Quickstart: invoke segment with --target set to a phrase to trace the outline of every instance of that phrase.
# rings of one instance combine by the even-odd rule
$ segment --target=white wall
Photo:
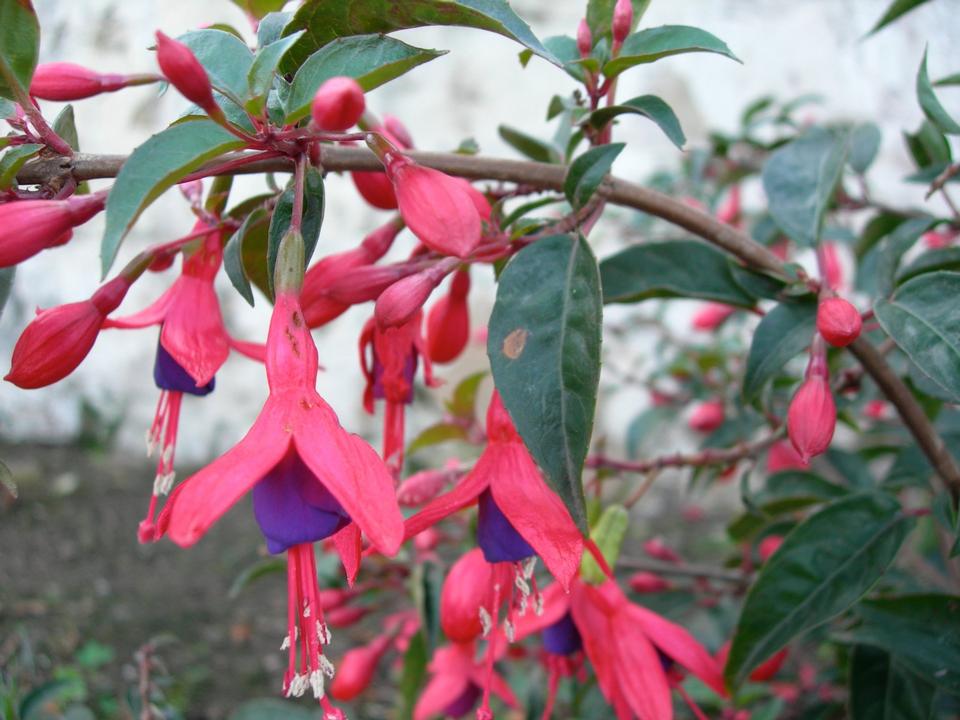
[[[653,91],[671,102],[694,146],[710,128],[734,129],[744,105],[761,94],[775,93],[783,99],[811,91],[825,95],[823,107],[810,109],[813,117],[877,121],[885,133],[876,172],[878,197],[899,204],[920,203],[923,189],[898,182],[910,170],[899,131],[916,128],[922,118],[914,97],[915,74],[927,42],[933,78],[958,71],[956,47],[960,21],[957,0],[936,0],[868,41],[859,40],[890,0],[655,0],[644,24],[695,24],[717,34],[743,61],[743,66],[710,54],[675,57],[627,74],[619,86],[622,99]],[[370,94],[371,109],[401,116],[423,149],[452,149],[465,137],[474,137],[488,155],[510,155],[495,130],[502,121],[533,133],[544,131],[545,106],[553,94],[572,91],[573,83],[562,72],[537,59],[522,71],[516,60],[517,46],[495,35],[457,28],[407,30],[399,36],[415,45],[451,49],[451,53]],[[106,332],[81,368],[69,379],[47,390],[25,391],[0,383],[0,431],[6,438],[66,439],[77,432],[81,397],[93,402],[107,418],[122,414],[121,447],[139,452],[157,400],[151,377],[156,332]],[[229,2],[83,0],[36,0],[44,33],[42,61],[75,61],[103,71],[143,72],[155,70],[150,47],[156,27],[175,35],[208,22],[227,21],[246,29],[243,15]],[[35,305],[48,306],[87,297],[97,283],[102,216],[80,229],[69,246],[32,258],[19,269],[12,300],[0,322],[0,355],[6,363],[15,340]],[[218,377],[219,390],[208,399],[185,402],[178,458],[192,462],[208,458],[236,441],[257,412],[266,390],[262,367],[233,356]],[[75,108],[84,152],[126,153],[176,116],[185,104],[173,91],[158,99],[153,88],[139,88],[78,103]],[[373,435],[376,429],[360,410],[361,383],[355,347],[359,327],[369,314],[370,306],[354,310],[316,336],[323,365],[319,386],[349,428]],[[321,238],[321,252],[354,245],[381,218],[355,198],[349,181],[334,177],[328,184],[328,212]],[[638,182],[656,167],[676,165],[680,154],[650,125],[637,120],[621,123],[618,138],[629,142],[614,171]],[[176,237],[189,231],[192,219],[178,193],[171,190],[144,214],[122,249],[120,264],[146,244]],[[514,6],[540,37],[574,32],[584,4],[567,0],[515,0]],[[252,312],[222,278],[221,295],[229,327],[243,337],[262,340],[268,316],[264,301]],[[121,310],[128,313],[153,300],[176,275],[173,270],[138,282]],[[478,281],[472,300],[481,323],[490,309],[492,284]],[[471,358],[441,375],[450,376],[484,364],[483,352],[477,348]],[[960,90],[941,91],[948,107],[960,115]],[[44,104],[51,119],[59,108]],[[634,398],[617,406],[629,411]],[[248,178],[239,187],[257,187]]]

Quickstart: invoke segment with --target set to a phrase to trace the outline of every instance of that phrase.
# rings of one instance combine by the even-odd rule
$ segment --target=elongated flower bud
[[[316,92],[311,105],[311,113],[314,123],[322,130],[338,132],[347,130],[356,124],[365,109],[365,101],[362,87],[352,77],[336,76],[325,81]]]
[[[351,173],[352,180],[361,196],[371,205],[376,208],[388,210],[397,208],[398,204],[392,183],[385,172],[369,171],[360,171]],[[393,145],[405,149],[413,148],[413,144],[408,132],[397,119],[387,115],[384,119],[384,125],[376,128],[376,132],[385,136]],[[400,130],[399,134],[393,131]]]
[[[782,441],[778,441],[771,446],[768,453],[766,469],[768,473],[772,474],[783,471],[790,470],[804,470],[808,468],[808,463],[805,462],[790,443]]]
[[[397,327],[406,323],[420,310],[432,292],[443,279],[456,265],[456,261],[448,258],[423,271],[404,278],[391,285],[376,299],[375,314],[378,324],[382,329]]]
[[[349,650],[337,665],[337,671],[330,689],[333,696],[337,699],[343,701],[351,700],[365,690],[369,685],[374,675],[378,664],[390,646],[393,638],[388,635],[380,635],[367,645]]]
[[[460,468],[459,461],[451,458],[442,469],[430,469],[418,472],[405,479],[397,489],[397,499],[400,507],[417,507],[433,499],[453,480],[460,474]]]
[[[655,537],[643,543],[643,549],[646,554],[655,559],[673,563],[681,561],[681,557],[660,538]]]
[[[10,371],[4,379],[24,389],[44,387],[62,379],[75,370],[90,351],[108,314],[118,307],[130,286],[130,281],[121,275],[98,289],[90,299],[40,311],[20,336],[13,352]]]
[[[98,194],[72,197],[67,200],[40,200],[18,201],[0,205],[0,267],[7,267],[21,262],[47,248],[63,244],[71,238],[71,228],[81,225],[103,209],[106,195]]]
[[[700,432],[707,433],[712,432],[717,429],[723,424],[725,417],[724,405],[722,400],[713,400],[701,403],[695,407],[688,421],[688,426],[693,430]]]
[[[102,93],[113,92],[132,85],[144,84],[156,81],[156,76],[140,76],[116,74],[102,74],[74,63],[42,63],[36,69],[32,78],[29,91],[31,96],[47,100],[66,102],[88,98]]]
[[[467,297],[470,287],[470,279],[468,271],[462,270],[454,274],[449,292],[437,301],[431,308],[427,317],[426,340],[427,352],[432,361],[439,363],[446,363],[455,360],[463,351],[469,339],[469,312],[467,302]]]
[[[837,347],[845,347],[855,340],[860,334],[862,327],[861,315],[853,305],[846,300],[838,297],[832,297],[820,301],[817,312],[817,330],[830,345]]]
[[[789,438],[804,462],[809,462],[810,458],[825,452],[831,443],[836,423],[836,409],[829,382],[823,341],[818,336],[811,351],[811,358],[804,381],[792,399],[788,410],[787,425]]]
[[[578,26],[576,40],[579,53],[582,58],[588,58],[592,50],[592,37],[591,30],[585,18],[580,20]]]
[[[837,290],[843,282],[843,268],[838,253],[836,243],[830,242],[823,242],[818,246],[819,260],[822,268],[824,281],[830,289]]]
[[[422,269],[422,264],[416,263],[401,263],[401,264],[381,266],[369,266],[358,269],[348,276],[339,278],[331,282],[326,294],[330,299],[350,305],[377,299],[376,298],[387,288],[402,278],[415,273]]]
[[[728,196],[718,209],[716,215],[717,219],[722,222],[731,225],[737,225],[741,218],[741,193],[739,184],[735,184],[730,187]]]
[[[613,13],[612,24],[612,32],[614,43],[620,46],[629,34],[633,20],[633,8],[631,0],[617,0]]]
[[[628,577],[628,584],[633,591],[642,594],[662,592],[671,588],[670,583],[659,575],[649,572],[643,571],[639,571]]]
[[[383,137],[370,134],[367,141],[384,163],[387,175],[393,184],[400,212],[409,229],[429,248],[443,254],[463,258],[467,257],[480,242],[482,231],[481,216],[471,192],[464,188],[463,182],[434,169],[425,167],[404,156]]]
[[[189,47],[182,43],[169,37],[160,31],[156,31],[157,49],[157,60],[164,75],[183,96],[207,112],[211,117],[222,118],[222,112],[214,101],[211,83],[206,71]]]
[[[717,328],[736,311],[736,307],[720,303],[710,302],[701,307],[695,314],[692,321],[692,327],[697,330],[706,331],[714,330]]]

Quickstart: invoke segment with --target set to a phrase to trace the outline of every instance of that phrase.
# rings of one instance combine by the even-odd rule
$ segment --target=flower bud
[[[873,420],[882,420],[886,418],[888,413],[889,405],[887,401],[880,399],[875,399],[866,403],[863,412],[866,417]]]
[[[459,471],[459,463],[455,460],[442,469],[430,469],[418,472],[405,479],[397,489],[397,502],[402,507],[417,507],[431,500],[439,494],[451,480],[455,478]]]
[[[836,243],[830,242],[823,242],[818,246],[819,259],[822,269],[823,275],[823,279],[829,289],[835,290],[839,288],[843,282],[843,268],[838,253]]]
[[[580,20],[578,26],[576,39],[577,45],[581,58],[586,58],[590,56],[592,49],[592,34],[586,18]]]
[[[392,638],[388,635],[381,635],[365,646],[352,649],[346,653],[337,665],[337,671],[330,689],[331,694],[338,700],[349,701],[365,690],[369,685],[374,675],[377,666],[383,656],[389,648]]]
[[[810,458],[825,452],[831,443],[836,423],[836,409],[826,374],[809,374],[792,399],[788,410],[787,425],[790,440],[804,462],[809,462]]]
[[[614,43],[620,46],[629,34],[633,20],[633,6],[631,0],[617,0],[613,13],[612,24],[612,32]]]
[[[739,184],[733,184],[727,197],[717,210],[716,217],[720,222],[731,225],[737,225],[741,218],[741,194]]]
[[[398,205],[393,185],[385,172],[372,171],[351,172],[351,176],[360,195],[371,205],[379,209],[396,209]],[[388,115],[384,121],[385,125],[375,130],[387,138],[392,144],[405,149],[412,148],[412,142],[405,128],[394,117],[392,123],[387,124],[391,119]],[[395,133],[396,128],[400,130],[400,134]]]
[[[431,168],[425,167],[402,155],[384,137],[370,134],[367,141],[385,164],[386,173],[393,185],[401,215],[409,228],[427,247],[441,254],[463,258],[467,257],[480,242],[482,231],[481,217],[474,195],[464,187],[463,181]]]
[[[324,618],[328,625],[334,628],[340,628],[352,626],[361,620],[372,611],[372,607],[361,605],[342,605],[325,611]]]
[[[31,80],[29,92],[31,96],[46,100],[66,102],[88,98],[106,92],[112,92],[127,86],[129,82],[127,76],[116,74],[101,74],[79,65],[71,63],[45,63],[37,67]]]
[[[711,331],[717,328],[736,311],[736,307],[720,303],[711,302],[702,306],[695,314],[692,321],[692,327],[697,330],[704,331]]]
[[[461,270],[454,274],[450,290],[432,306],[427,316],[426,339],[427,352],[432,362],[445,363],[453,361],[462,353],[469,339],[469,314],[467,299],[470,286],[469,271]]]
[[[695,407],[688,420],[688,426],[694,431],[706,433],[712,432],[717,429],[723,424],[725,417],[724,404],[722,400],[713,400],[701,403]]]
[[[643,549],[646,554],[652,558],[672,563],[679,562],[681,558],[677,553],[659,538],[653,538],[643,543]]]
[[[640,571],[633,574],[628,580],[628,584],[633,591],[642,594],[662,592],[671,588],[670,583],[658,575],[650,572]]]
[[[380,329],[401,326],[410,320],[420,309],[449,270],[444,264],[438,264],[423,271],[404,278],[390,285],[377,299],[375,307],[375,316]]]
[[[922,240],[928,249],[941,249],[951,246],[958,235],[958,231],[952,231],[946,229],[941,231],[929,231],[922,236]]]
[[[118,307],[130,286],[130,281],[121,275],[102,286],[90,299],[39,311],[34,319],[25,329],[16,343],[11,360],[11,369],[4,379],[24,389],[44,387],[64,378],[76,369],[92,348],[107,315]]]
[[[465,554],[451,567],[443,584],[440,602],[440,614],[441,626],[448,639],[455,643],[467,643],[479,637],[483,631],[480,616],[481,606],[491,615],[495,615],[493,586],[495,581],[500,582],[502,587],[507,587],[510,582],[510,573],[504,569],[505,563],[491,564],[485,561],[481,548],[474,548]],[[509,594],[501,593],[501,604]]]
[[[817,328],[819,332],[828,343],[836,347],[844,347],[855,341],[861,332],[862,324],[861,315],[853,305],[846,300],[838,297],[832,297],[820,301],[817,312]]]
[[[203,109],[213,118],[223,118],[223,113],[213,99],[211,83],[206,71],[188,46],[169,37],[160,31],[156,31],[157,59],[163,74],[183,96]]]
[[[311,105],[311,114],[314,122],[320,130],[339,132],[347,130],[356,124],[365,109],[365,101],[362,87],[351,77],[337,76],[328,79],[318,88]]]
[[[805,470],[809,468],[808,463],[804,461],[790,443],[782,441],[778,441],[771,446],[768,452],[766,469],[769,474],[790,470]]]
[[[10,202],[0,205],[0,267],[7,267],[23,261],[47,248],[63,244],[71,238],[71,228],[82,224],[104,208],[105,195],[98,193],[92,195],[72,197],[66,200],[35,200]]]
[[[766,562],[776,551],[782,544],[784,539],[781,535],[769,535],[762,539],[758,546],[758,552],[762,562]]]
[[[331,282],[325,294],[332,300],[350,305],[377,299],[387,288],[399,280],[422,269],[422,265],[415,263],[403,263],[394,265],[362,267],[347,276],[337,278]]]

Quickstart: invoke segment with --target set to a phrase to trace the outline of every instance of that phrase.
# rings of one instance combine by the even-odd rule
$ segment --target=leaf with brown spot
[[[502,349],[503,354],[508,358],[515,361],[523,352],[529,332],[523,328],[517,328],[508,334],[503,342]]]

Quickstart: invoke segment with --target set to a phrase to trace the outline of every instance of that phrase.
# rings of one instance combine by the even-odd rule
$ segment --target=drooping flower
[[[858,310],[847,300],[837,297],[830,297],[822,300],[818,303],[816,323],[819,332],[829,344],[835,347],[845,347],[858,338],[862,328],[862,319]]]
[[[103,192],[82,196],[75,196],[65,200],[24,200],[0,204],[0,267],[8,267],[20,263],[45,249],[65,244],[72,238],[72,229],[86,222],[104,208],[106,196]]]
[[[234,448],[188,479],[173,492],[158,521],[159,531],[181,546],[191,546],[242,496],[252,490],[255,517],[272,553],[287,552],[288,578],[288,633],[285,645],[291,650],[283,690],[289,695],[301,695],[309,687],[324,706],[325,713],[343,717],[330,705],[324,690],[324,675],[331,676],[333,668],[323,651],[330,639],[318,593],[313,542],[332,536],[347,565],[359,556],[361,530],[377,550],[391,556],[398,549],[403,535],[403,522],[394,495],[392,476],[372,448],[357,436],[344,431],[330,406],[315,392],[318,364],[317,350],[305,322],[298,298],[303,272],[303,242],[298,232],[290,232],[283,238],[278,254],[275,286],[276,299],[268,335],[266,361],[269,396],[254,425]]]
[[[362,197],[372,206],[379,209],[390,210],[398,208],[398,201],[391,181],[383,171],[353,171],[351,177],[355,186]],[[413,149],[413,144],[408,132],[405,136],[397,135],[386,123],[382,126],[372,129],[383,135],[393,144],[403,149]]]
[[[440,363],[452,362],[462,353],[469,339],[469,313],[467,301],[470,285],[469,271],[465,269],[454,273],[448,293],[435,302],[427,314],[426,342],[428,354],[433,362]]]
[[[483,688],[487,688],[510,707],[517,707],[518,703],[509,685],[492,667],[493,658],[486,655],[479,661],[475,659],[475,646],[473,642],[446,646],[437,649],[428,667],[431,677],[418,699],[413,715],[414,720],[427,720],[439,716],[459,718],[467,715],[484,693]]]
[[[92,348],[108,314],[119,306],[131,284],[131,280],[121,275],[102,286],[87,300],[38,311],[36,316],[21,334],[13,350],[10,370],[4,379],[24,389],[32,389],[46,386],[61,380],[76,369]]]
[[[84,99],[103,93],[113,92],[134,85],[140,85],[158,81],[158,77],[151,75],[102,74],[77,64],[61,62],[39,64],[31,78],[29,92],[31,96],[46,100],[66,102]]]
[[[376,637],[366,645],[349,650],[338,664],[338,670],[330,689],[331,693],[336,699],[346,701],[353,699],[367,688],[372,680],[378,664],[390,647],[394,639],[391,634],[383,634]]]

